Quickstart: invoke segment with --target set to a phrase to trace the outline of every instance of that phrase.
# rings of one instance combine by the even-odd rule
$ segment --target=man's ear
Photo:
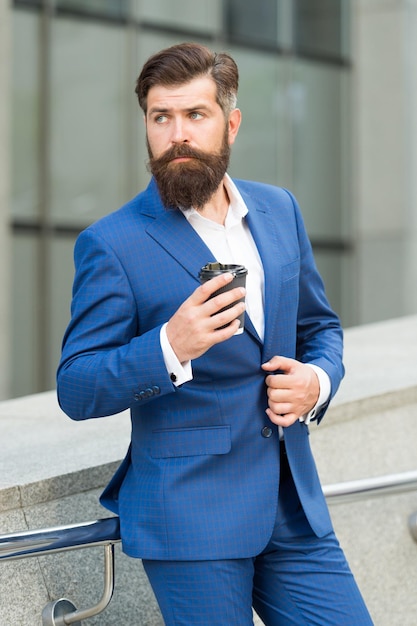
[[[233,144],[237,136],[241,121],[241,112],[239,108],[234,108],[230,114],[228,120],[228,135],[229,145]]]

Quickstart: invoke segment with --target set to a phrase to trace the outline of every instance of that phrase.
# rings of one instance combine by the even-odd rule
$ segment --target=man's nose
[[[188,142],[189,140],[186,123],[181,119],[175,119],[173,125],[172,130],[172,134],[171,139],[172,143],[181,143]]]

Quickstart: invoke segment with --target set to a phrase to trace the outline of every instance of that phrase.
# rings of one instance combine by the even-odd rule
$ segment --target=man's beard
[[[175,144],[161,156],[157,158],[153,157],[151,149],[148,142],[149,168],[156,181],[163,204],[167,208],[180,207],[186,209],[193,207],[201,210],[217,190],[228,168],[230,157],[230,148],[226,131],[219,153],[209,153],[192,148],[187,144]],[[172,160],[179,157],[191,157],[191,160],[182,162],[172,162]]]

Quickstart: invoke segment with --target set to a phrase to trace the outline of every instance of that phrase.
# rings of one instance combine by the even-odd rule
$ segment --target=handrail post
[[[112,543],[104,546],[105,553],[104,574],[104,588],[102,597],[96,605],[90,608],[82,610],[76,610],[76,607],[68,600],[64,598],[48,603],[44,608],[42,615],[42,626],[67,626],[71,624],[75,626],[81,626],[81,621],[97,615],[106,609],[110,602],[114,591],[114,544]]]
[[[66,622],[64,621],[65,617],[73,614],[76,609],[74,604],[65,598],[59,599],[48,603],[44,608],[42,614],[42,626],[65,626]],[[81,622],[73,622],[73,626],[81,626]]]
[[[417,511],[415,512],[409,516],[409,529],[412,536],[415,542],[417,542]]]

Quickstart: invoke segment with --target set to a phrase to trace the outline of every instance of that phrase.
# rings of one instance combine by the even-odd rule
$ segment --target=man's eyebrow
[[[154,114],[161,114],[168,113],[174,109],[175,107],[154,106],[149,109],[148,113],[149,115]],[[195,105],[181,109],[184,112],[188,113],[199,110],[209,110],[209,106],[206,104],[195,104]]]
[[[148,114],[161,113],[166,113],[170,110],[168,108],[162,107],[152,107],[152,108],[148,110]]]
[[[185,111],[190,112],[197,110],[207,110],[210,108],[207,104],[203,104],[197,104],[191,107],[188,107],[184,109]]]

